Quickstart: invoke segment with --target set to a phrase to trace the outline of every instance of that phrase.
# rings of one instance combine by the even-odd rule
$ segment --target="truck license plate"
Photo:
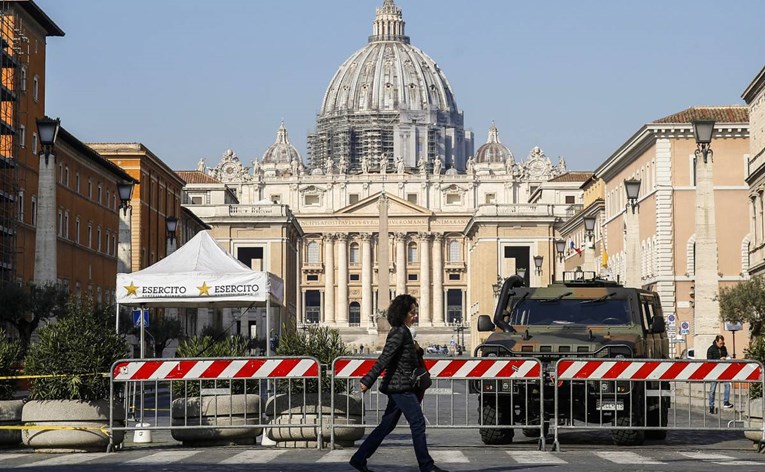
[[[599,399],[596,403],[596,409],[603,411],[624,411],[624,403],[621,401],[607,401],[601,402]]]

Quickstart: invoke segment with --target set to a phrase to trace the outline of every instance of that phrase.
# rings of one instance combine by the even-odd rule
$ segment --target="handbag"
[[[432,386],[432,381],[431,376],[428,370],[423,366],[417,366],[412,372],[411,377],[411,381],[413,388],[420,391],[424,391]]]

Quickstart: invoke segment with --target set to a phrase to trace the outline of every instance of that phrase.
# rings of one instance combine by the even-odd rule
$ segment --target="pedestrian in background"
[[[714,341],[707,351],[707,359],[712,360],[730,360],[725,343],[723,335],[717,335]],[[724,388],[723,408],[729,409],[734,406],[729,402],[730,398],[730,392],[731,386],[730,382],[723,382]],[[718,382],[711,382],[709,397],[710,414],[715,414],[715,409],[714,405],[716,389]]]
[[[435,464],[428,451],[425,429],[425,421],[420,404],[420,393],[415,391],[412,381],[412,373],[421,363],[417,352],[413,334],[413,325],[417,317],[418,307],[416,299],[410,295],[404,294],[396,297],[391,303],[387,311],[387,319],[391,327],[382,352],[368,374],[360,380],[360,388],[362,393],[369,390],[384,369],[385,375],[378,390],[388,396],[388,403],[379,425],[372,431],[349,461],[350,465],[361,472],[372,472],[367,466],[367,460],[373,455],[387,435],[394,430],[403,412],[410,425],[414,449],[421,472],[446,472]]]

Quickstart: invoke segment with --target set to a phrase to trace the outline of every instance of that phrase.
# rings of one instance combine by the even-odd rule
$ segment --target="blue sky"
[[[518,159],[525,158],[533,146],[539,146],[553,159],[564,156],[571,170],[593,170],[645,123],[695,105],[743,104],[740,95],[765,63],[765,39],[761,36],[765,2],[754,0],[730,2],[702,0],[584,1],[448,0],[398,0],[413,44],[432,57],[446,74],[465,117],[465,125],[476,132],[476,148],[485,141],[492,120],[497,123],[501,139]],[[284,117],[291,141],[306,159],[306,135],[312,130],[327,84],[346,58],[366,44],[379,0],[142,0],[120,1],[86,0],[36,0],[67,35],[48,39],[47,114],[62,119],[62,125],[85,142],[142,142],[176,171],[193,169],[201,157],[212,165],[231,147],[245,163],[259,157],[274,140],[280,121]]]

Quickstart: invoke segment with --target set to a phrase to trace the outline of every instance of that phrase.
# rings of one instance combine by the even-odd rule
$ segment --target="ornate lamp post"
[[[37,220],[35,236],[35,254],[34,281],[39,284],[56,283],[57,279],[57,239],[56,216],[57,207],[56,200],[55,157],[53,150],[60,127],[60,120],[46,117],[37,120],[38,135],[42,148],[42,152],[39,157]],[[49,162],[52,155],[54,162]]]
[[[586,270],[597,273],[597,262],[595,256],[594,240],[595,232],[595,227],[597,219],[595,216],[591,215],[583,218],[583,222],[585,231],[585,236],[587,241],[584,252],[585,257],[584,264]]]
[[[719,333],[719,303],[716,299],[716,294],[719,290],[718,247],[716,236],[716,215],[713,180],[713,152],[711,148],[715,122],[710,120],[699,120],[693,122],[694,135],[697,146],[695,153],[696,195],[695,230],[696,234],[695,253],[695,304],[693,314],[693,341],[697,349],[710,345],[715,335]]]
[[[166,219],[167,243],[167,250],[166,254],[169,255],[175,251],[176,247],[176,232],[177,228],[178,218],[174,216],[167,216]]]
[[[541,276],[543,272],[542,268],[543,264],[543,256],[539,255],[537,255],[533,257],[536,275]]]
[[[632,178],[634,179],[624,179],[624,185],[629,207],[631,207],[631,212],[625,210],[624,219],[625,223],[626,239],[625,254],[626,252],[626,265],[625,286],[638,288],[642,287],[641,278],[640,253],[639,239],[640,235],[639,214],[639,207],[638,200],[641,183],[641,180]]]
[[[117,184],[118,194],[120,201],[120,207],[123,211],[120,216],[119,229],[118,254],[118,273],[128,273],[132,272],[132,252],[131,229],[132,208],[131,201],[136,181],[130,181],[128,182],[120,182]]]
[[[557,239],[554,243],[556,252],[558,256],[558,264],[557,271],[559,280],[563,281],[564,263],[564,256],[566,244],[563,239]]]

